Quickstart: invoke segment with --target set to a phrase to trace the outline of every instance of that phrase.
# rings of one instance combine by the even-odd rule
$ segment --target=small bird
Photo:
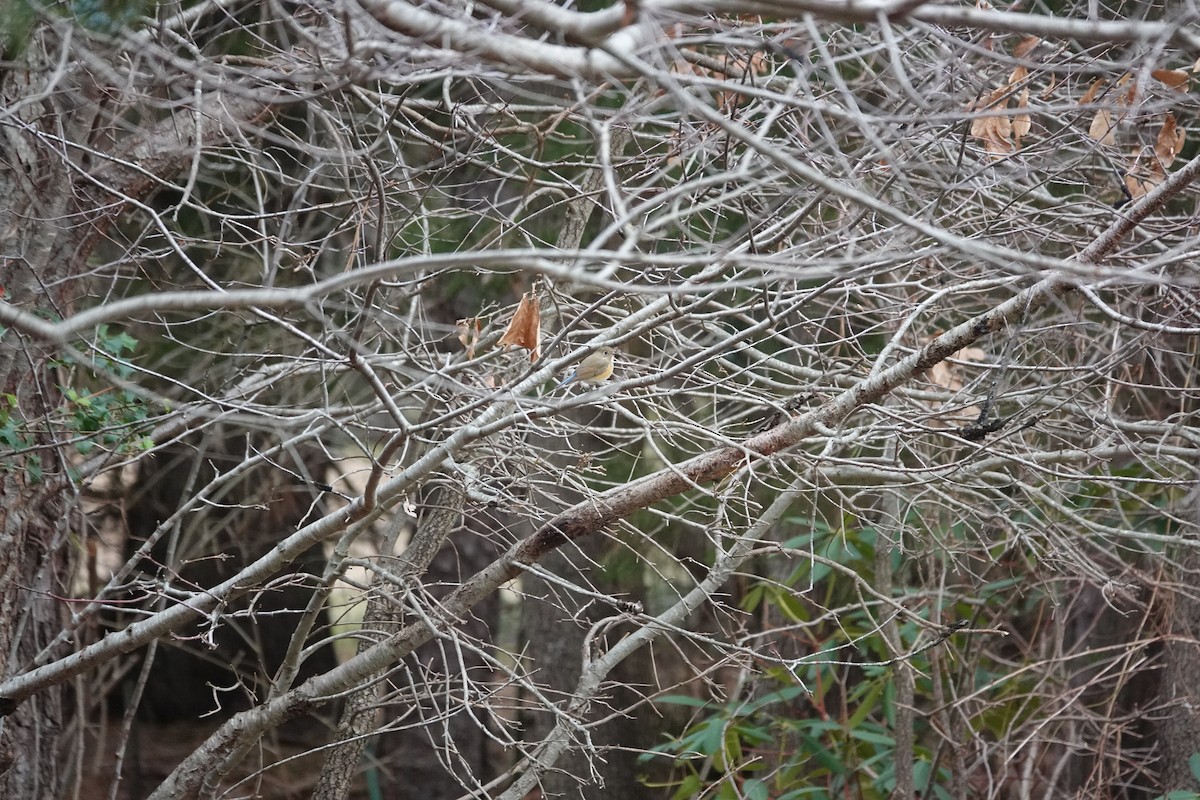
[[[556,386],[555,391],[577,380],[589,383],[599,383],[604,381],[612,375],[614,366],[614,351],[612,347],[604,346],[582,360],[568,377]]]

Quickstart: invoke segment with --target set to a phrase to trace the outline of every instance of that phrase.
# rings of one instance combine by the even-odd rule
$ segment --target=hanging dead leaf
[[[1132,74],[1127,72],[1122,75],[1116,82],[1117,88],[1128,84],[1128,88],[1123,99],[1125,106],[1134,106],[1138,101],[1138,97],[1140,90],[1140,82],[1132,80]]]
[[[1157,159],[1150,159],[1148,164],[1145,160],[1137,159],[1137,153],[1131,155],[1135,160],[1132,168],[1127,171],[1124,180],[1126,186],[1131,196],[1135,200],[1142,198],[1165,180],[1165,171]]]
[[[1185,131],[1177,126],[1176,120],[1173,114],[1166,113],[1163,123],[1156,141],[1154,150],[1159,163],[1163,169],[1169,168],[1179,153],[1184,143],[1185,137]]]
[[[951,362],[955,361],[982,362],[987,355],[982,349],[970,347],[951,354],[947,360],[939,362],[929,369],[928,376],[931,382],[945,389],[952,391],[958,391],[965,387],[960,375],[962,367]]]
[[[994,116],[980,116],[972,121],[970,132],[984,147],[986,152],[996,158],[1008,155],[1016,151],[1012,136],[1012,122],[1009,117],[1001,115]],[[980,99],[977,105],[980,111],[1004,111],[1007,107],[1007,97],[1009,90],[1007,85],[999,88]]]
[[[631,26],[637,21],[638,15],[638,4],[632,0],[625,0],[622,18],[622,27],[627,27]]]
[[[1151,71],[1151,76],[1164,84],[1170,88],[1178,90],[1186,90],[1189,80],[1189,75],[1187,71],[1183,70],[1171,70],[1159,69]]]
[[[1026,87],[1022,92],[1018,99],[1017,108],[1023,110],[1023,112],[1015,116],[1012,123],[1012,135],[1014,146],[1018,148],[1021,146],[1021,141],[1029,132],[1031,128],[1031,119],[1030,115],[1027,111],[1030,92]]]
[[[981,348],[965,348],[953,354],[946,360],[933,365],[926,374],[927,379],[932,383],[950,392],[960,392],[965,385],[963,376],[967,366],[958,362],[983,362],[987,355]],[[979,407],[955,408],[951,411],[935,414],[929,422],[941,427],[952,425],[956,426],[979,416]],[[937,401],[930,401],[926,403],[935,413],[944,408],[944,403]]]
[[[1015,146],[1012,135],[1012,124],[1009,117],[991,117],[988,135],[984,142],[986,151],[993,156],[1000,156],[1007,155],[1015,151]]]
[[[463,346],[466,351],[468,358],[474,358],[475,354],[475,348],[478,342],[480,334],[480,323],[478,318],[470,318],[457,320],[456,326],[457,338]]]
[[[1114,125],[1111,112],[1108,108],[1099,108],[1096,113],[1089,128],[1089,136],[1104,145],[1115,145]]]
[[[1096,79],[1091,85],[1079,101],[1079,105],[1086,105],[1093,102],[1106,85],[1104,79]]]
[[[1022,38],[1014,48],[1013,55],[1017,58],[1024,58],[1041,43],[1041,39],[1036,36],[1030,35]]]
[[[770,68],[765,51],[755,51],[748,60],[748,71],[756,75],[763,75],[767,73]]]
[[[1043,100],[1050,98],[1058,87],[1059,82],[1057,76],[1053,75],[1050,75],[1048,85],[1039,95]]]
[[[1008,80],[1008,86],[1014,88],[1027,79],[1029,73],[1028,69],[1019,65],[1014,68]]]
[[[961,385],[961,381],[956,378],[954,373],[950,366],[944,362],[939,362],[932,366],[927,374],[932,383],[951,389],[955,388],[954,384],[957,383]]]
[[[1005,129],[1006,118],[998,117],[980,117],[972,122],[971,131],[972,136],[979,140],[989,154],[998,154],[1002,155],[1011,152],[1010,131]]]
[[[977,46],[987,51],[993,51],[995,48],[996,35],[991,33],[985,33],[977,42]],[[976,9],[983,11],[990,11],[994,8],[989,0],[976,0],[975,5]]]
[[[679,74],[688,75],[700,75],[704,77],[712,77],[714,73],[706,68],[693,63],[685,58],[681,56],[674,59],[673,66],[673,71]]]
[[[498,342],[499,346],[511,345],[525,348],[531,351],[531,361],[536,361],[539,356],[538,352],[540,339],[540,315],[538,299],[532,292],[526,292],[523,296],[517,309],[507,329]]]

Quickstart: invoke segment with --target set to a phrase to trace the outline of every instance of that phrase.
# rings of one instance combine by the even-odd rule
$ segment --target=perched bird
[[[577,380],[589,383],[599,383],[609,378],[612,374],[614,366],[614,351],[612,347],[604,346],[582,360],[567,378],[556,386],[555,391]]]

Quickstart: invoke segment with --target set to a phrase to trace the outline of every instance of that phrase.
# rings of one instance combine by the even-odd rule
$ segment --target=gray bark
[[[1190,547],[1178,555],[1177,583],[1190,589],[1172,594],[1173,603],[1166,620],[1170,634],[1164,638],[1162,683],[1160,693],[1165,715],[1158,729],[1162,758],[1160,772],[1163,792],[1181,790],[1200,791],[1200,785],[1190,767],[1189,758],[1200,750],[1200,599],[1195,588],[1200,585],[1200,551]],[[1200,485],[1189,494],[1183,513],[1191,521],[1192,537],[1200,536]]]

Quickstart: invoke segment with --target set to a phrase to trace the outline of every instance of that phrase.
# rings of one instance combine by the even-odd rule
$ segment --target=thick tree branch
[[[944,26],[960,26],[1000,33],[1023,33],[1051,39],[1072,39],[1082,42],[1160,42],[1173,44],[1194,53],[1200,51],[1200,33],[1188,25],[1195,20],[1171,22],[1079,20],[1022,13],[946,6],[910,0],[845,3],[834,0],[788,0],[784,2],[746,2],[735,0],[699,3],[692,0],[643,0],[633,14],[620,2],[596,12],[577,12],[540,0],[491,0],[486,4],[512,19],[535,26],[559,39],[583,45],[556,44],[516,34],[496,32],[491,26],[470,18],[453,19],[424,10],[402,0],[359,0],[362,6],[383,25],[402,34],[523,71],[531,70],[550,75],[604,80],[634,77],[627,60],[639,48],[664,39],[659,26],[649,21],[657,15],[673,16],[684,12],[801,17],[809,14],[823,20],[851,23],[876,23],[881,18],[916,21]]]

